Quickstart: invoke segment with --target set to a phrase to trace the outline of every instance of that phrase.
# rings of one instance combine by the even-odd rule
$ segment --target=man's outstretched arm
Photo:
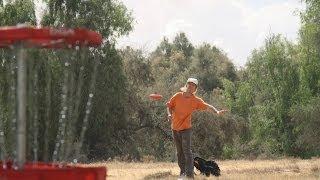
[[[209,104],[207,104],[207,110],[208,110],[219,115],[221,115],[225,113],[226,112],[228,111],[226,110],[219,110],[213,106]]]

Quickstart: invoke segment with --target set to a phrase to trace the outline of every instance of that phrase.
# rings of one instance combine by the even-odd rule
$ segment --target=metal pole
[[[18,63],[17,76],[17,100],[18,106],[17,113],[18,111],[17,118],[17,163],[18,169],[23,169],[23,167],[26,161],[26,78],[27,74],[26,69],[26,54],[25,49],[21,46],[19,46],[17,59]]]

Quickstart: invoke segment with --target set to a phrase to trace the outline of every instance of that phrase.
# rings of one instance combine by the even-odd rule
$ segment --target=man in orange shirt
[[[208,110],[218,114],[218,115],[223,114],[227,110],[218,110],[213,106],[205,102],[200,98],[195,95],[198,85],[198,80],[194,78],[189,78],[185,86],[181,88],[181,92],[176,93],[167,103],[167,108],[168,118],[171,122],[171,126],[173,134],[173,138],[176,146],[178,160],[178,164],[180,168],[180,174],[181,176],[185,175],[190,178],[193,178],[194,174],[193,167],[193,160],[191,148],[191,137],[192,133],[191,116],[193,111],[200,110]]]

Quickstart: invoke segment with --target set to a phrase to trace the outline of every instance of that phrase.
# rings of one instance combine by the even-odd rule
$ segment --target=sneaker
[[[194,175],[186,175],[186,179],[194,179]]]
[[[185,172],[180,171],[180,176],[185,176]]]
[[[179,180],[184,180],[186,176],[183,174],[179,176],[178,179]]]

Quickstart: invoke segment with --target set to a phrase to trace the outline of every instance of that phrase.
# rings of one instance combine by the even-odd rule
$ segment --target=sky
[[[197,47],[205,42],[213,45],[223,50],[235,65],[237,67],[244,67],[253,49],[263,46],[265,38],[273,34],[281,34],[285,37],[293,42],[297,42],[299,28],[301,27],[299,13],[304,7],[300,0],[119,0],[131,11],[134,18],[134,29],[130,34],[119,39],[118,44],[119,48],[130,46],[141,49],[145,52],[151,52],[156,48],[164,37],[168,37],[171,41],[178,32],[185,32],[190,41]]]

